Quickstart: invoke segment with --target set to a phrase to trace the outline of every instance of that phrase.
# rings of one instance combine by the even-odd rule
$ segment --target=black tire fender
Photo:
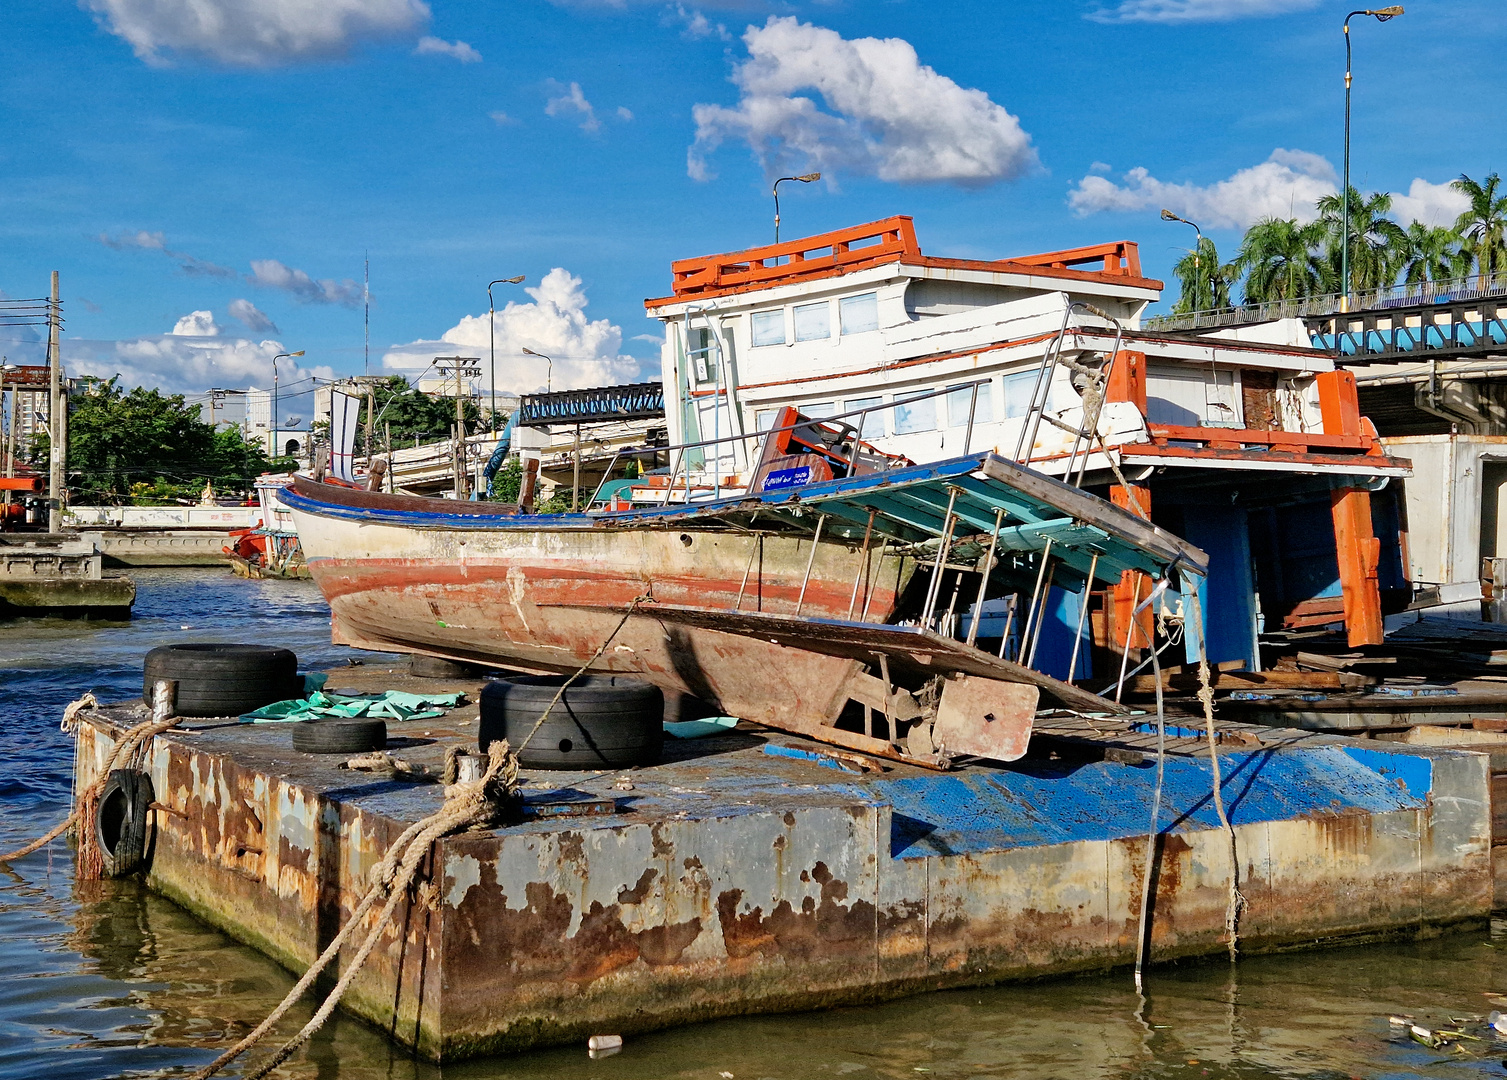
[[[126,877],[146,868],[151,808],[155,795],[150,777],[141,771],[129,769],[118,769],[111,772],[102,791],[96,810],[93,824],[95,840],[102,857],[105,876],[109,878]]]
[[[277,701],[302,696],[302,684],[297,674],[297,657],[291,650],[265,645],[219,643],[183,643],[156,647],[146,655],[143,667],[143,699],[151,703],[156,680],[176,681],[175,713],[188,717],[217,717],[241,715]]]
[[[663,746],[664,693],[657,687],[641,679],[615,675],[582,676],[569,686],[542,725],[538,722],[565,681],[566,676],[527,676],[487,682],[480,696],[479,746],[483,754],[494,740],[505,738],[518,750],[520,765],[545,769],[590,770],[658,764]]]
[[[361,717],[351,718],[325,717],[293,723],[292,728],[292,746],[295,751],[313,754],[359,754],[385,749],[387,740],[387,730],[385,720]]]

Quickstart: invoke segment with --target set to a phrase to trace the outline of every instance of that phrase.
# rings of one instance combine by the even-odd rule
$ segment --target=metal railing
[[[962,453],[965,457],[970,451],[979,390],[990,383],[991,379],[980,379],[911,395],[888,402],[823,417],[807,417],[795,423],[740,435],[728,436],[656,449],[657,453],[669,452],[675,454],[665,489],[667,503],[676,491],[682,468],[686,467],[683,489],[686,503],[698,501],[696,490],[693,486],[688,460],[689,452],[726,444],[745,443],[749,440],[765,440],[781,432],[796,430],[856,416],[859,422],[853,428],[851,461],[856,461],[861,451],[864,430],[869,414],[971,389],[968,421],[966,426]],[[620,456],[633,456],[651,451],[624,451],[614,456],[591,501],[595,502],[597,496],[610,480],[613,468]],[[717,481],[700,499],[715,499],[721,497],[720,470],[714,473]],[[749,455],[749,469],[753,470],[760,455]]]
[[[518,422],[525,426],[571,423],[590,423],[657,418],[664,415],[664,390],[661,382],[623,385],[522,396],[520,400]]]
[[[1340,314],[1342,294],[1332,293],[1302,298],[1176,314],[1154,316],[1145,320],[1141,326],[1148,331],[1191,330],[1276,321],[1285,318],[1314,318]],[[1477,275],[1443,280],[1406,283],[1351,293],[1350,314],[1363,311],[1507,295],[1507,272],[1489,276]]]

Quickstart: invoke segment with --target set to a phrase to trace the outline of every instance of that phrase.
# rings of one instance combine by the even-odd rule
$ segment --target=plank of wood
[[[1324,691],[1357,689],[1376,682],[1369,677],[1347,672],[1278,671],[1241,672],[1219,672],[1211,681],[1215,692],[1248,689],[1290,689]],[[1184,673],[1170,676],[1164,673],[1163,688],[1196,691],[1201,685],[1195,673]],[[1128,689],[1135,693],[1154,693],[1156,686],[1156,675],[1142,675],[1128,682]]]

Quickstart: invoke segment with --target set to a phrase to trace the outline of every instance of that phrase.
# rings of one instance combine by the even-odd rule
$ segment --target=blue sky
[[[273,352],[305,348],[304,372],[362,372],[361,260],[370,254],[372,370],[414,370],[442,351],[486,355],[486,281],[524,273],[526,286],[497,285],[499,387],[540,389],[546,370],[521,347],[553,354],[555,388],[655,376],[657,324],[645,320],[641,300],[668,292],[671,259],[750,246],[771,239],[770,170],[823,170],[823,183],[781,189],[786,238],[908,212],[927,253],[993,258],[1114,239],[1139,240],[1147,273],[1166,279],[1192,235],[1156,218],[1162,204],[1201,222],[1228,258],[1244,225],[1267,213],[1311,214],[1312,198],[1334,188],[1341,157],[1344,5],[1314,0],[845,0],[703,4],[593,0],[330,0],[303,5],[267,0],[11,0],[0,45],[0,290],[10,297],[41,296],[52,268],[62,273],[69,369],[183,390],[263,383]],[[1406,16],[1385,24],[1356,19],[1354,182],[1399,194],[1398,217],[1452,217],[1447,180],[1504,168],[1499,65],[1507,40],[1502,0],[1411,0]],[[31,361],[39,349],[3,329],[0,352]]]

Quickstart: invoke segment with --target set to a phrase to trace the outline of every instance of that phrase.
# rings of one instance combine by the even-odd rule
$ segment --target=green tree
[[[411,387],[403,376],[393,376],[373,384],[373,396],[377,415],[373,433],[373,447],[382,447],[386,432],[390,431],[395,448],[412,442],[416,438],[421,442],[432,442],[450,437],[455,421],[455,401],[453,397],[425,394]],[[467,431],[473,432],[484,429],[481,412],[474,399],[466,398],[462,405]],[[365,431],[365,412],[364,408],[356,437],[356,447],[364,447]]]
[[[1407,244],[1406,232],[1390,216],[1392,200],[1389,194],[1380,191],[1364,197],[1353,186],[1349,191],[1349,264],[1351,292],[1374,290],[1391,285],[1396,279]],[[1345,291],[1341,278],[1343,239],[1345,230],[1342,197],[1337,193],[1318,199],[1319,223],[1324,231],[1327,260],[1325,285],[1337,292]]]
[[[73,501],[112,503],[197,501],[206,481],[221,491],[248,492],[256,476],[270,467],[259,446],[246,443],[236,429],[216,430],[200,419],[199,406],[187,406],[182,395],[169,395],[139,387],[125,393],[115,378],[69,399],[67,476]],[[33,461],[45,461],[51,451],[45,434],[33,443]]]
[[[1463,255],[1458,234],[1451,228],[1427,225],[1414,220],[1407,228],[1405,234],[1405,245],[1401,251],[1400,270],[1403,280],[1408,284],[1447,280],[1468,272],[1469,258]]]
[[[1469,198],[1470,206],[1456,221],[1455,231],[1461,239],[1462,249],[1472,261],[1483,289],[1491,279],[1507,269],[1507,222],[1507,194],[1499,195],[1500,177],[1494,172],[1487,175],[1484,183],[1480,183],[1463,174],[1450,187]]]
[[[1301,299],[1318,293],[1325,283],[1325,268],[1318,250],[1323,238],[1323,226],[1319,223],[1301,224],[1294,219],[1267,218],[1256,223],[1245,233],[1239,254],[1232,265],[1245,274],[1244,297],[1247,304]]]
[[[1203,237],[1197,248],[1189,251],[1173,268],[1181,284],[1181,295],[1171,311],[1178,313],[1224,309],[1232,307],[1230,287],[1239,276],[1239,269],[1234,263],[1221,265],[1215,243],[1209,237]]]

